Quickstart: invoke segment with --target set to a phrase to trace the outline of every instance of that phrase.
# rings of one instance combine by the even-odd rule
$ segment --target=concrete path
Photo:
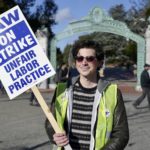
[[[43,110],[39,107],[35,106],[31,106],[29,105],[29,101],[30,93],[25,93],[15,99],[10,101],[7,96],[8,95],[1,94],[0,97],[0,150],[49,150],[49,141],[44,128],[44,122],[46,117],[45,116]],[[47,99],[50,99],[52,94],[43,93],[43,98],[44,96],[46,101],[51,101]]]
[[[125,150],[149,150],[150,148],[150,113],[150,109],[147,107],[148,105],[147,99],[144,99],[144,100],[141,104],[138,109],[135,109],[132,105],[133,101],[141,94],[133,94],[125,93],[127,94],[123,94],[126,108],[128,117],[128,120],[130,132],[130,139],[128,145]]]

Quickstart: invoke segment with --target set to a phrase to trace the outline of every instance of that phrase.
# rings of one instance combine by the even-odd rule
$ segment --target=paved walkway
[[[136,82],[132,82],[122,81],[123,82],[118,82],[118,85],[121,90],[122,91],[125,104],[127,113],[129,126],[130,134],[130,139],[128,144],[125,150],[149,150],[150,148],[150,127],[150,109],[147,107],[148,105],[147,99],[144,99],[144,100],[141,104],[138,109],[135,109],[132,105],[132,104],[140,95],[142,93],[135,90],[136,86]]]

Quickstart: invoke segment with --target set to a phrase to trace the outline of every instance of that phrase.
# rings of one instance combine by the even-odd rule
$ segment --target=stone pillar
[[[150,64],[150,25],[148,25],[148,26],[145,33],[146,49],[146,61],[145,59],[146,63]]]
[[[55,66],[57,66],[56,61],[56,56],[57,52],[56,47],[57,41],[55,37],[54,36],[50,43],[50,60],[52,65],[55,70],[56,70],[57,67]],[[50,79],[49,89],[50,88],[54,89],[56,86],[56,82],[55,84],[54,79],[52,76]]]
[[[47,57],[48,53],[48,35],[49,37],[48,33],[48,29],[45,27],[41,27],[43,28],[38,29],[35,34],[40,45],[41,45],[42,49]],[[44,81],[37,85],[40,89],[47,89],[48,87],[48,85],[47,80],[44,80]]]

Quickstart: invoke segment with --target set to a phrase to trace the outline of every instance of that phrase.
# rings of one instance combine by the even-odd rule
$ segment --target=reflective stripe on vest
[[[110,84],[112,85],[108,86],[106,90],[102,93],[102,97],[100,101],[100,103],[98,111],[98,117],[96,126],[95,139],[95,150],[100,150],[107,142],[109,140],[112,129],[113,123],[113,116],[117,102],[117,85],[115,84]],[[57,122],[60,128],[64,130],[64,127],[63,127],[67,109],[68,101],[65,90],[66,88],[66,83],[59,83],[57,87],[56,100],[55,104],[56,116]]]

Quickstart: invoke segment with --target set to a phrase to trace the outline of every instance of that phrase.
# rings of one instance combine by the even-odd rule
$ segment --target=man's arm
[[[55,132],[50,123],[48,120],[49,119],[46,119],[45,124],[45,126],[46,132],[49,138],[51,144],[56,144],[58,146],[62,147],[68,144],[69,142],[68,138],[65,132],[61,133],[55,133]],[[56,117],[55,110],[55,103],[56,95],[57,87],[56,89],[51,103],[50,110],[55,118],[56,118],[55,115]]]
[[[110,138],[108,142],[104,147],[103,150],[123,150],[127,144],[129,139],[129,131],[127,119],[126,112],[123,100],[122,95],[119,89],[117,92],[117,104],[114,114],[114,120],[112,132]]]

